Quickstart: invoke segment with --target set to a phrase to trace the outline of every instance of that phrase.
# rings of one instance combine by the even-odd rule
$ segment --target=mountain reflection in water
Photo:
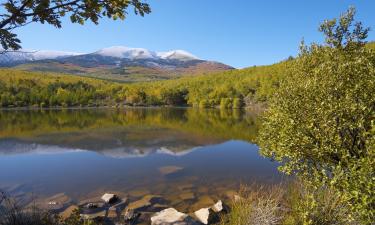
[[[199,196],[209,196],[213,198],[222,198],[229,192],[237,189],[240,184],[257,182],[268,183],[278,182],[281,178],[276,169],[277,165],[258,155],[257,145],[251,144],[255,139],[258,129],[257,115],[247,111],[239,111],[205,110],[177,108],[137,108],[119,110],[109,109],[51,110],[41,111],[33,110],[15,111],[0,111],[0,187],[14,194],[21,196],[32,192],[41,197],[46,197],[59,193],[64,193],[76,201],[108,191],[115,191],[130,196],[137,194],[161,194],[174,206],[184,210],[198,200]],[[186,192],[194,194],[195,198],[186,202],[179,197]]]

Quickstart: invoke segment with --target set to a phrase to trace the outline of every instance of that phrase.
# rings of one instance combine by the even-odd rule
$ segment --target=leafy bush
[[[314,44],[310,47],[302,45],[300,55],[291,65],[287,78],[283,81],[271,102],[265,117],[259,140],[262,154],[283,163],[281,170],[288,174],[295,174],[316,188],[327,187],[338,193],[350,206],[352,210],[348,212],[348,216],[361,215],[364,224],[371,224],[375,219],[375,134],[375,53],[365,48],[364,40],[367,36],[368,29],[363,29],[361,23],[352,24],[355,12],[352,8],[346,13],[341,16],[338,23],[334,20],[326,21],[320,28],[325,33],[327,46]]]

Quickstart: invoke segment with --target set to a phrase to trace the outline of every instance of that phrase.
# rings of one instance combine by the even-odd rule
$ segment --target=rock
[[[140,199],[140,200],[130,203],[127,208],[131,210],[138,210],[149,207],[150,205],[151,207],[151,202],[149,200],[145,199]]]
[[[194,212],[194,215],[201,223],[206,224],[210,224],[219,222],[220,218],[220,214],[226,213],[228,210],[227,206],[223,204],[223,203],[220,199],[219,201],[211,206],[212,207],[203,208]]]
[[[112,208],[109,209],[113,208],[117,209],[119,211],[123,210],[126,206],[128,203],[128,198],[124,198],[122,199],[117,203],[110,207]]]
[[[160,173],[164,175],[168,175],[176,173],[183,169],[183,167],[173,166],[163,166],[165,167],[160,167],[159,169]]]
[[[218,213],[224,210],[223,204],[221,200],[220,200],[211,207],[214,212]]]
[[[157,202],[157,201],[162,199],[161,196],[157,195],[146,195],[141,199],[137,201],[130,203],[127,208],[129,209],[136,210],[143,210],[149,207],[153,204]]]
[[[137,219],[140,215],[140,213],[137,213],[133,210],[126,209],[122,214],[121,217],[122,215],[122,217],[125,221],[126,222],[134,221],[137,220]]]
[[[101,198],[105,203],[111,204],[117,201],[118,199],[118,197],[114,194],[109,193],[105,193]]]
[[[113,219],[118,218],[119,214],[119,211],[114,207],[110,207],[108,210],[107,217],[111,219]]]
[[[204,224],[211,224],[219,222],[220,218],[219,216],[213,209],[209,208],[203,208],[199,210],[195,212],[194,211],[194,215],[198,220],[198,221]]]
[[[82,206],[83,208],[88,209],[93,209],[100,208],[104,206],[104,203],[101,203],[92,202],[88,203]]]
[[[169,208],[154,214],[151,218],[151,225],[196,225],[199,224],[186,214],[179,212],[175,209],[173,208]]]
[[[62,212],[59,215],[64,219],[66,219],[70,217],[74,211],[79,209],[77,205],[71,205]]]

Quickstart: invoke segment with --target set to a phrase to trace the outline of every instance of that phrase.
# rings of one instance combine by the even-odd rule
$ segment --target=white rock
[[[209,217],[210,213],[210,208],[203,208],[195,212],[194,213],[194,214],[199,221],[204,224],[208,224]]]
[[[117,197],[115,194],[105,193],[101,198],[104,202],[109,203],[118,198]]]
[[[173,208],[169,208],[164,210],[163,210],[155,214],[151,218],[151,224],[154,225],[168,225],[187,224],[183,222],[188,216],[189,215],[180,212]]]
[[[221,212],[223,209],[223,204],[221,200],[220,200],[210,208],[214,209],[212,210],[216,212]]]

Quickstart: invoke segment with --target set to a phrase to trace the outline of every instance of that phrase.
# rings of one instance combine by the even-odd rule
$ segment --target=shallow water
[[[64,193],[75,202],[92,197],[99,196],[105,192],[113,192],[136,199],[148,194],[162,195],[171,205],[181,210],[194,210],[202,199],[211,199],[215,200],[229,197],[242,184],[269,184],[279,182],[281,178],[274,163],[258,154],[258,147],[251,143],[255,140],[258,130],[257,115],[246,111],[232,111],[185,109],[181,108],[140,108],[119,110],[107,109],[30,111],[0,111],[0,188],[27,201],[33,196],[37,198],[46,198],[59,193]]]

